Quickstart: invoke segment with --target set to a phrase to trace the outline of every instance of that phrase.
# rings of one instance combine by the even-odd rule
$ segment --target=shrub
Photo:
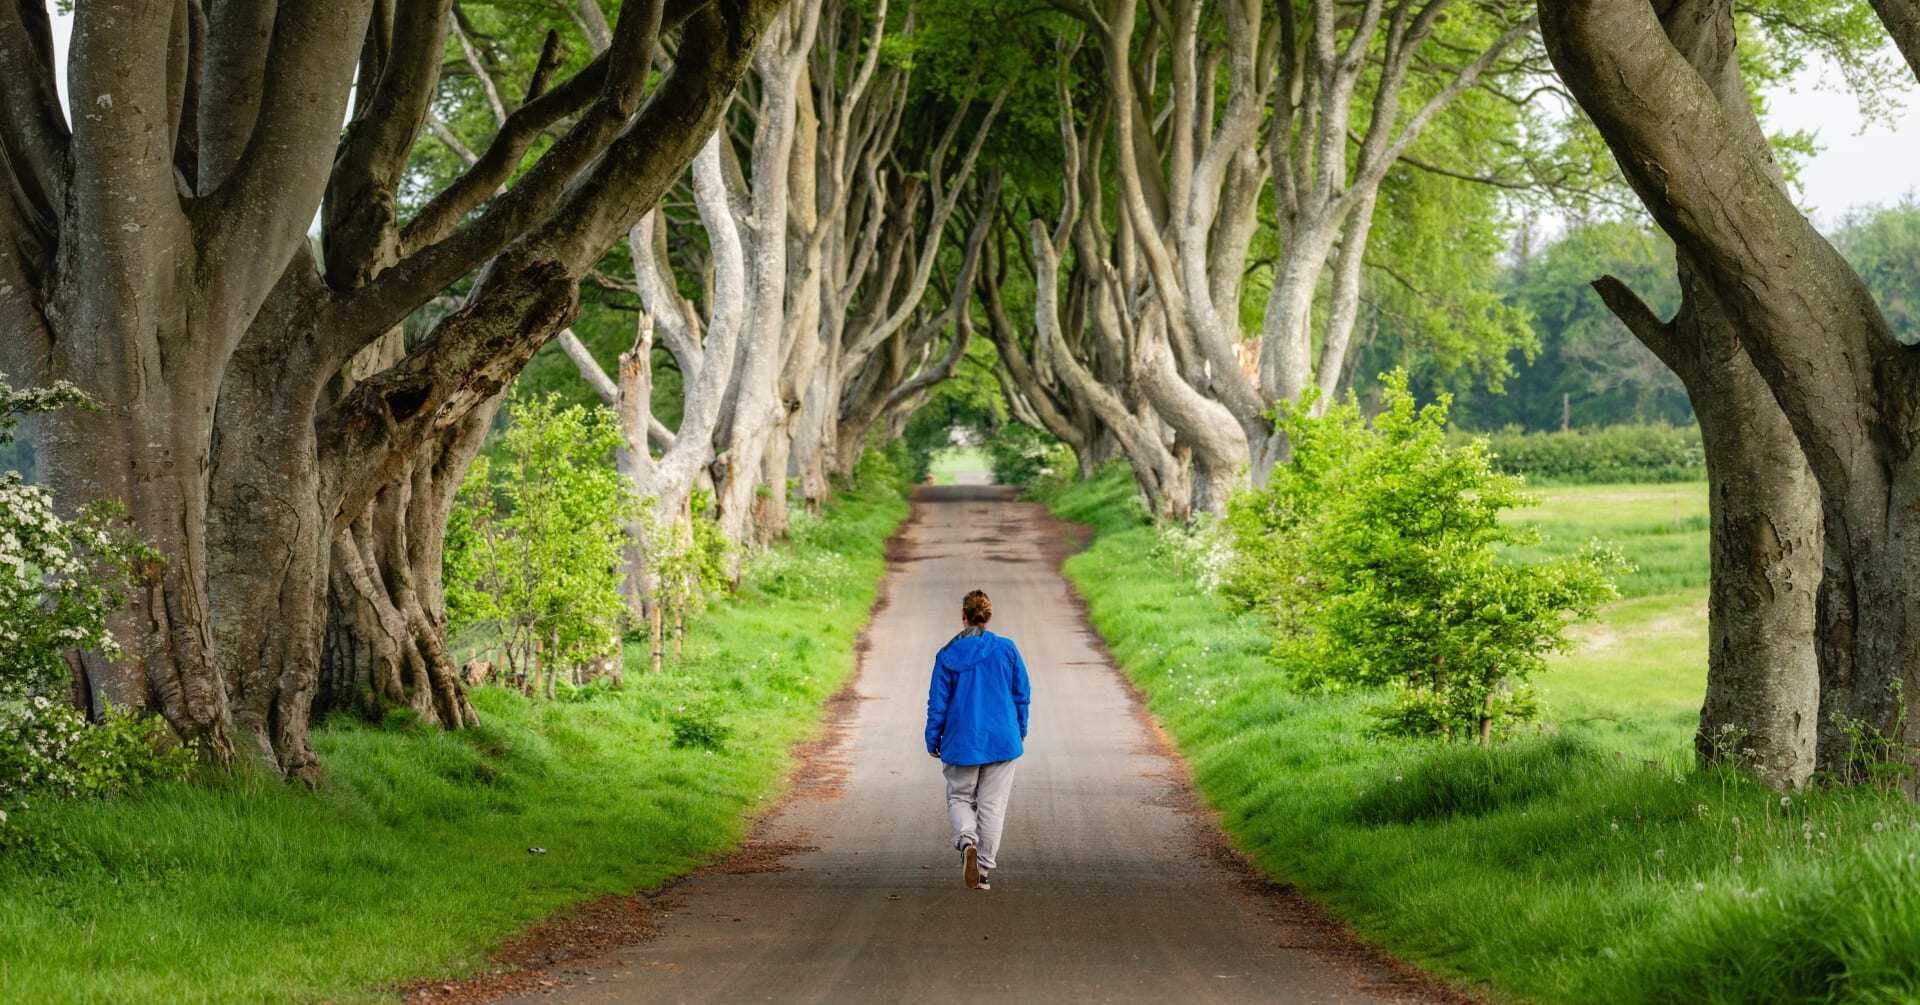
[[[509,424],[494,452],[477,459],[460,487],[446,538],[447,609],[457,632],[481,624],[502,640],[511,661],[526,667],[537,648],[544,662],[554,666],[583,663],[604,654],[618,635],[625,602],[620,594],[627,523],[639,506],[611,460],[621,437],[606,410],[559,406],[555,397],[518,397],[509,405]]]
[[[10,470],[0,475],[0,822],[31,793],[75,797],[107,794],[151,779],[183,774],[192,758],[157,720],[109,710],[97,726],[66,702],[69,651],[90,650],[113,656],[118,654],[107,620],[123,603],[135,572],[154,569],[159,557],[125,529],[120,510],[113,502],[89,503],[71,520],[58,517],[50,495]],[[68,385],[16,392],[0,381],[0,444],[9,443],[17,423],[26,415],[62,407],[93,407],[89,401]]]
[[[1566,432],[1523,432],[1513,428],[1486,436],[1494,468],[1501,473],[1521,476],[1531,483],[1586,484],[1624,482],[1669,482],[1705,479],[1704,449],[1697,426],[1622,425]]]
[[[676,749],[701,749],[711,751],[721,751],[732,729],[722,722],[718,705],[710,699],[691,700],[668,716],[668,722],[671,732],[670,746]]]
[[[1527,502],[1519,478],[1494,472],[1484,443],[1449,444],[1446,434],[1447,397],[1417,409],[1402,373],[1383,377],[1386,409],[1369,425],[1351,402],[1315,418],[1303,407],[1280,416],[1294,450],[1294,462],[1234,503],[1229,520],[1238,556],[1229,576],[1234,594],[1265,607],[1280,627],[1273,657],[1300,686],[1328,690],[1358,685],[1391,687],[1392,700],[1371,710],[1381,731],[1398,735],[1475,736],[1485,744],[1496,729],[1538,713],[1525,681],[1565,644],[1568,619],[1591,616],[1599,602],[1615,595],[1610,576],[1625,567],[1615,552],[1591,545],[1570,557],[1529,563],[1501,559],[1502,546],[1530,543],[1533,533],[1502,523],[1501,511]]]
[[[1220,589],[1228,570],[1234,565],[1235,555],[1225,524],[1202,513],[1187,525],[1170,523],[1157,527],[1152,556],[1186,580],[1197,584],[1203,592],[1214,593]]]
[[[1048,433],[1017,422],[1008,422],[988,437],[986,444],[990,469],[996,483],[1008,485],[1031,485],[1046,478],[1068,475],[1074,470],[1073,452],[1069,447]]]
[[[27,796],[42,795],[75,798],[104,796],[151,782],[184,778],[193,765],[193,751],[177,742],[163,721],[154,716],[108,709],[98,724],[90,723],[84,714],[68,705],[37,696],[0,715],[0,808],[17,807]]]

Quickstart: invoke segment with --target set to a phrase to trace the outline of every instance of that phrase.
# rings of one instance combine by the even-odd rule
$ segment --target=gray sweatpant
[[[984,870],[994,869],[1015,771],[1016,761],[1008,760],[980,765],[942,765],[946,783],[948,815],[955,832],[954,843],[956,850],[975,843],[980,867]]]

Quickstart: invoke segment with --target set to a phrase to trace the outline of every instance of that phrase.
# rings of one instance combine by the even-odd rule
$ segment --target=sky
[[[1815,62],[1768,96],[1768,127],[1775,131],[1805,130],[1815,135],[1820,149],[1801,169],[1801,206],[1811,211],[1816,224],[1826,230],[1838,223],[1852,207],[1891,204],[1910,194],[1920,194],[1920,89],[1908,88],[1903,107],[1887,122],[1864,123],[1855,102],[1838,86],[1839,76],[1829,65]],[[53,27],[57,63],[64,68],[72,15],[53,14]],[[64,100],[66,83],[62,73],[59,83]]]

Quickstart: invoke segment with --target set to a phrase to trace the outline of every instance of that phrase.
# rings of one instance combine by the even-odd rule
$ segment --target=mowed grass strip
[[[1258,618],[1237,614],[1149,557],[1156,532],[1144,523],[1124,470],[1064,489],[1050,501],[1058,513],[1096,526],[1096,542],[1066,565],[1098,629],[1176,742],[1237,846],[1269,875],[1301,886],[1388,948],[1498,999],[1580,1002],[1920,1001],[1920,819],[1907,801],[1870,790],[1821,790],[1782,797],[1723,771],[1694,771],[1689,744],[1704,672],[1702,629],[1663,619],[1696,617],[1705,594],[1678,577],[1672,590],[1633,597],[1608,609],[1602,624],[1617,640],[1563,657],[1538,681],[1549,698],[1549,717],[1537,733],[1493,748],[1371,738],[1365,710],[1380,694],[1302,695],[1265,660],[1271,641]],[[1600,531],[1614,517],[1649,530],[1628,554],[1680,549],[1659,526],[1686,527],[1694,514],[1593,508],[1598,489],[1580,489],[1520,518]]]
[[[738,842],[753,811],[779,794],[791,744],[815,731],[823,703],[847,678],[883,569],[883,543],[907,511],[896,488],[871,484],[835,503],[823,520],[803,522],[790,543],[755,562],[740,593],[693,621],[685,656],[651,676],[643,646],[629,646],[626,686],[550,703],[491,686],[473,694],[484,726],[457,734],[336,719],[314,737],[330,783],[312,792],[261,779],[154,788],[112,801],[37,805],[14,817],[0,863],[0,1002],[356,1001],[389,998],[395,982],[481,970],[499,940],[563,907],[602,894],[647,888],[708,862]],[[691,710],[728,730],[720,750],[672,747],[672,719]]]

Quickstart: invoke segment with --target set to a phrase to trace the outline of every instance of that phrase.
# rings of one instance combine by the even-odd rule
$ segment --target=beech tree
[[[1519,44],[1531,30],[1530,8],[1518,4],[1454,10],[1447,0],[1368,2],[1348,15],[1331,2],[1269,9],[1257,4],[1181,2],[1141,11],[1137,0],[1084,0],[1054,5],[1079,23],[1087,43],[1080,80],[1109,137],[1094,147],[1083,115],[1063,128],[1063,141],[1091,167],[1068,202],[1082,221],[1064,224],[1076,265],[1101,290],[1078,296],[1099,346],[1122,366],[1137,400],[1108,402],[1099,422],[1133,453],[1143,488],[1163,513],[1220,512],[1231,489],[1249,476],[1257,479],[1285,454],[1271,417],[1274,404],[1296,401],[1317,377],[1325,400],[1348,374],[1375,199],[1390,171],[1410,154],[1424,132],[1466,92],[1529,67]],[[1264,318],[1250,342],[1242,308],[1251,244],[1263,229],[1274,233]],[[1017,378],[1020,371],[1074,383],[1072,367],[1057,373],[1012,363],[1015,407],[1040,415],[1053,392]],[[1324,325],[1316,331],[1311,308],[1329,267],[1334,271]],[[1064,86],[1057,99],[1063,110],[1089,107],[1087,94]],[[1073,343],[1036,333],[1035,344],[1064,347]],[[1116,405],[1135,417],[1116,425]],[[1048,265],[1036,238],[1035,264]]]
[[[79,659],[78,684],[89,703],[154,709],[220,761],[255,750],[292,777],[316,770],[307,730],[327,622],[348,640],[329,651],[364,653],[368,681],[451,727],[473,721],[444,649],[438,552],[447,506],[503,386],[534,351],[572,318],[580,276],[647,211],[710,135],[779,3],[774,0],[651,0],[623,5],[606,52],[564,77],[551,39],[519,100],[476,163],[403,219],[398,194],[440,81],[452,3],[200,4],[79,5],[69,58],[71,124],[57,99],[49,24],[41,3],[12,4],[0,13],[0,133],[10,191],[0,208],[0,315],[5,369],[36,385],[67,379],[106,408],[52,419],[40,432],[44,470],[59,499],[119,499],[135,527],[164,557],[114,624],[126,657]],[[410,346],[392,334],[407,318],[469,276],[472,289]]]
[[[1735,21],[1730,0],[1690,4],[1542,0],[1542,31],[1560,75],[1614,152],[1627,179],[1660,226],[1673,238],[1698,311],[1704,304],[1709,322],[1722,318],[1746,353],[1797,440],[1820,494],[1823,558],[1814,616],[1819,678],[1817,766],[1842,778],[1859,778],[1866,761],[1887,758],[1913,763],[1920,731],[1906,704],[1920,680],[1920,599],[1914,579],[1920,530],[1911,497],[1915,468],[1917,375],[1911,349],[1894,338],[1878,305],[1857,274],[1793,204],[1764,145],[1755,141],[1749,106],[1730,57]],[[1776,454],[1724,476],[1754,506],[1792,482]],[[1911,67],[1920,73],[1920,26],[1909,3],[1881,2],[1874,7]],[[1650,330],[1654,322],[1616,288],[1612,298]]]

